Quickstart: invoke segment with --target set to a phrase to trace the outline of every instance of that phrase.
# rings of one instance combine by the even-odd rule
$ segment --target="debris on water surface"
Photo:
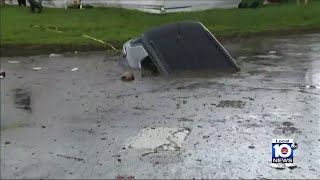
[[[184,117],[183,117],[181,118],[177,121],[189,122],[193,122],[195,120],[191,119]]]
[[[291,122],[286,122],[288,121],[284,122],[281,124],[284,126],[291,126],[295,125]]]
[[[122,180],[129,179],[127,180],[133,179],[136,177],[134,176],[117,176],[114,178],[118,180]]]
[[[274,55],[278,52],[276,51],[269,51],[269,54],[272,54]]]
[[[70,156],[65,155],[57,154],[58,157],[63,157],[63,158],[75,160],[80,161],[84,161],[84,159]]]
[[[0,73],[0,79],[1,79],[5,78],[6,74],[5,72],[1,70]]]
[[[10,141],[6,141],[5,144],[6,145],[8,145],[12,143]]]
[[[17,64],[21,62],[18,61],[8,61],[8,63]]]
[[[123,75],[121,76],[121,80],[124,81],[130,81],[134,80],[134,76],[132,72],[127,72],[123,73]]]
[[[257,55],[252,57],[254,57],[262,59],[278,59],[282,57],[280,56],[278,56],[274,54],[270,54],[266,55]]]
[[[41,70],[43,68],[41,67],[33,67],[33,70],[36,71]]]
[[[248,99],[252,101],[254,101],[254,98],[248,97],[241,97],[244,99]]]
[[[236,59],[241,60],[247,58],[246,56],[241,56]]]
[[[70,70],[73,72],[78,71],[79,71],[79,68],[74,68]]]
[[[273,168],[281,170],[285,169],[285,165],[281,163],[270,163],[269,166]]]
[[[297,168],[297,165],[290,163],[284,163],[284,165],[288,168],[292,170],[293,169]]]
[[[53,53],[49,55],[50,58],[59,57],[63,56],[60,54],[55,54]]]
[[[246,104],[246,102],[240,100],[236,101],[228,100],[224,100],[226,101],[220,101],[218,105],[217,106],[217,107],[221,107],[223,108],[227,107],[240,108],[244,108]]]

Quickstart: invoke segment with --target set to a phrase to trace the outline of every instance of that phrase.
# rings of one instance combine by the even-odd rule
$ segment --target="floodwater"
[[[300,179],[304,178],[319,179],[320,139],[319,133],[320,111],[320,33],[311,35],[283,37],[264,39],[252,39],[242,43],[224,45],[243,70],[235,74],[201,77],[183,76],[167,78],[161,77],[141,77],[138,71],[134,71],[135,80],[131,82],[121,82],[120,75],[128,69],[119,65],[118,57],[108,57],[102,52],[66,54],[60,57],[38,56],[1,58],[1,67],[7,74],[6,78],[1,80],[1,178],[169,178],[289,178]],[[294,152],[294,164],[296,168],[275,169],[269,165],[271,160],[271,140],[278,138],[291,138],[300,146]],[[43,67],[35,72],[33,67]],[[8,61],[19,61],[20,63],[8,63]],[[70,70],[79,67],[78,71]]]

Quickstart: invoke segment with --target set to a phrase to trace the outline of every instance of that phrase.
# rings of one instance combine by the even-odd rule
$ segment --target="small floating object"
[[[284,163],[285,166],[290,169],[294,169],[297,168],[297,165],[290,163]]]
[[[36,71],[41,70],[43,68],[41,67],[33,67],[33,70]]]
[[[49,55],[50,58],[59,57],[63,56],[60,54],[55,54],[53,53]]]
[[[272,54],[274,55],[278,52],[276,51],[269,51],[269,54]]]
[[[282,57],[280,56],[279,56],[272,54],[268,54],[270,55],[257,55],[252,57],[254,57],[262,59],[278,59]]]
[[[17,64],[21,62],[18,61],[8,61],[8,63]]]
[[[79,71],[79,68],[74,68],[70,70],[73,72],[78,71]]]
[[[123,75],[121,76],[121,80],[124,81],[130,81],[134,80],[134,76],[132,72],[127,72],[123,73]]]
[[[241,60],[247,58],[246,56],[241,56],[237,58],[237,59]]]
[[[0,73],[0,79],[4,79],[6,75],[6,73],[5,72],[1,70]]]
[[[271,163],[268,165],[273,168],[281,170],[285,169],[285,166],[283,164]]]

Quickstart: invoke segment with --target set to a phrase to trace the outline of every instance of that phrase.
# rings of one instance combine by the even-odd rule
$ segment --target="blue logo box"
[[[293,143],[293,139],[272,139],[272,163],[293,163],[293,153],[294,149],[292,147]]]

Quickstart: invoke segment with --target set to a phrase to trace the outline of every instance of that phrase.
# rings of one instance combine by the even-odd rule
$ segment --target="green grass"
[[[137,11],[113,8],[97,8],[81,10],[75,9],[55,9],[45,8],[42,14],[34,14],[30,13],[29,8],[10,6],[1,7],[1,44],[33,44],[37,45],[42,44],[79,44],[96,43],[92,40],[81,37],[82,34],[86,34],[110,43],[121,43],[151,28],[159,25],[182,20],[194,20],[202,22],[210,31],[218,37],[235,36],[239,36],[250,33],[261,33],[273,31],[278,32],[282,31],[299,29],[300,31],[312,29],[320,29],[320,0],[311,1],[307,6],[298,6],[293,3],[272,6],[255,9],[217,9],[200,12],[192,12],[178,13],[163,15],[150,14]],[[56,27],[64,33],[58,33],[50,31],[37,27],[31,27],[31,25],[36,25]]]

